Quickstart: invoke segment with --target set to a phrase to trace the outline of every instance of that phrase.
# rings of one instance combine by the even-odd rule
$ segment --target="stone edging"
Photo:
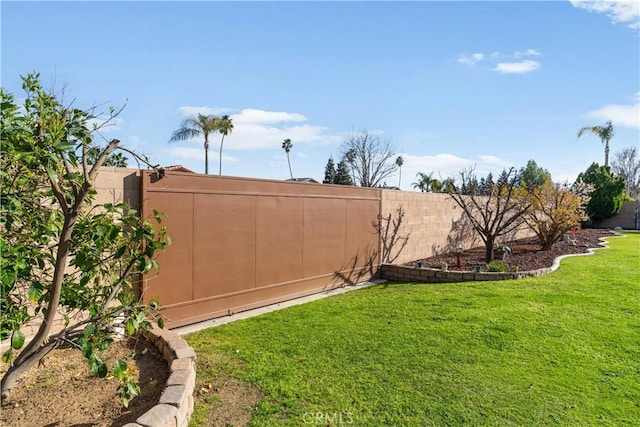
[[[169,366],[170,374],[159,400],[158,404],[139,417],[135,423],[129,423],[122,427],[187,427],[192,414],[194,405],[193,393],[195,389],[196,375],[195,365],[196,355],[194,350],[176,333],[167,329],[156,328],[143,331],[143,335],[152,342],[161,353]]]
[[[607,242],[601,238],[600,248],[588,248],[586,253],[571,254],[563,255],[555,258],[551,267],[528,271],[518,272],[483,272],[461,271],[444,271],[439,269],[411,267],[399,265],[387,264],[381,265],[380,272],[383,279],[394,281],[401,281],[431,283],[464,282],[467,281],[484,281],[511,280],[532,277],[539,277],[550,273],[558,268],[562,259],[573,256],[581,256],[594,254],[594,250],[607,246]],[[620,236],[619,233],[614,236]]]

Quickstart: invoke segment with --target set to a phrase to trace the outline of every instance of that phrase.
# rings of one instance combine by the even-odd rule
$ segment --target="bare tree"
[[[612,169],[615,174],[622,177],[625,182],[627,193],[630,197],[636,198],[640,197],[640,159],[638,155],[636,147],[628,147],[614,154],[614,159],[612,163]]]
[[[474,168],[460,172],[461,186],[449,186],[448,191],[450,196],[463,211],[482,240],[485,245],[485,259],[487,263],[493,260],[493,249],[498,238],[511,232],[524,223],[523,215],[530,209],[530,203],[527,197],[523,197],[518,191],[519,176],[515,168],[503,171],[499,178],[491,186],[491,191],[484,191],[477,184],[477,180],[474,173]]]
[[[389,140],[382,140],[382,138],[365,130],[357,133],[352,133],[344,143],[342,147],[343,154],[351,166],[354,177],[357,183],[363,187],[376,187],[381,185],[384,179],[395,173],[397,166],[395,162],[395,153]]]

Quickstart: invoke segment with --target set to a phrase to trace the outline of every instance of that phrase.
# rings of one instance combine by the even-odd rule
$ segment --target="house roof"
[[[192,173],[197,173],[181,165],[171,165],[169,166],[165,166],[160,169],[171,171],[183,172]]]
[[[286,181],[300,182],[309,183],[319,183],[319,182],[312,178],[308,177],[303,177],[305,178],[299,178],[287,179]]]

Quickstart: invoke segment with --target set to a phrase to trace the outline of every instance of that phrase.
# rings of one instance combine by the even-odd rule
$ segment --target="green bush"
[[[508,271],[509,268],[507,263],[503,261],[497,260],[493,260],[487,264],[487,267],[488,271],[493,272],[504,272]]]
[[[625,199],[625,184],[623,178],[616,176],[611,173],[610,167],[606,166],[600,166],[595,162],[583,173],[579,174],[577,182],[581,181],[594,186],[594,190],[590,194],[591,198],[586,207],[586,212],[592,222],[596,224],[603,219],[616,215],[620,210]]]

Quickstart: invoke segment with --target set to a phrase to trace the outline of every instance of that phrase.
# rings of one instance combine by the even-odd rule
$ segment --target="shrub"
[[[504,272],[508,271],[509,268],[507,263],[503,261],[497,260],[493,260],[487,264],[487,267],[488,271],[493,272]]]

